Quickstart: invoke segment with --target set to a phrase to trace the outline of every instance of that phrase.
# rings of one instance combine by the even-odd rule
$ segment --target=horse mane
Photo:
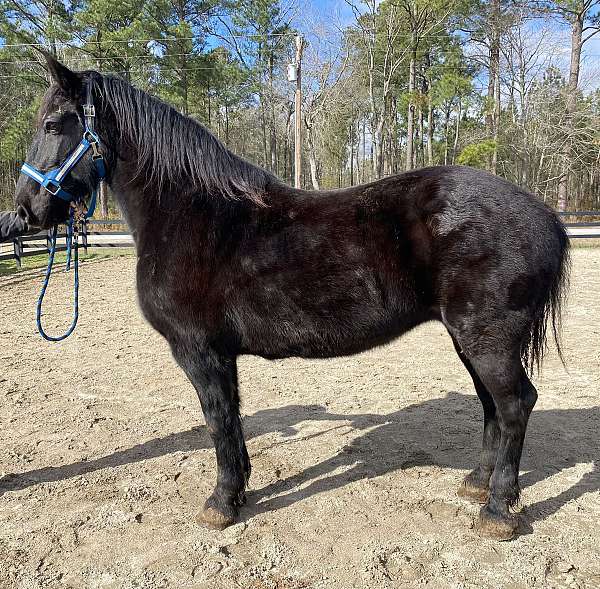
[[[118,136],[126,138],[136,150],[137,160],[136,178],[144,178],[147,186],[152,186],[161,193],[170,187],[179,189],[183,186],[213,195],[221,195],[227,198],[238,200],[248,199],[257,204],[263,204],[268,185],[278,181],[274,175],[234,154],[205,127],[195,120],[178,112],[171,106],[115,76],[95,75],[93,79],[95,97],[100,99],[103,108],[110,108],[115,116]]]

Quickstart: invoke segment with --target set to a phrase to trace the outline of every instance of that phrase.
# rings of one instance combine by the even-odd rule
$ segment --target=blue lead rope
[[[36,317],[37,329],[41,336],[48,341],[58,342],[67,338],[74,330],[78,322],[79,310],[78,302],[79,294],[79,258],[78,251],[79,245],[78,236],[79,236],[76,225],[78,222],[75,217],[75,208],[71,206],[67,228],[66,248],[67,246],[66,272],[70,271],[72,260],[74,269],[74,281],[73,314],[72,323],[66,332],[60,336],[51,336],[46,333],[41,323],[43,301],[51,276],[55,256],[58,226],[54,225],[50,239],[49,257],[45,277],[37,303]],[[89,206],[83,218],[84,222],[93,215],[96,206],[97,198],[97,190],[93,190]]]
[[[70,213],[67,229],[67,266],[66,271],[70,271],[71,261],[71,253],[74,245],[73,265],[74,269],[74,293],[73,316],[71,324],[67,331],[63,335],[57,336],[48,335],[45,331],[42,325],[42,309],[44,297],[47,289],[52,271],[56,249],[57,233],[57,225],[53,226],[50,242],[49,258],[44,281],[37,303],[36,321],[38,330],[41,336],[48,341],[58,342],[67,338],[74,330],[77,324],[79,312],[78,303],[79,279],[78,238],[77,233],[73,241],[75,217],[73,207]]]
[[[79,258],[78,251],[79,247],[78,236],[79,236],[76,225],[78,221],[75,217],[75,208],[71,207],[67,227],[67,232],[66,245],[67,249],[66,272],[70,271],[72,260],[74,271],[74,281],[73,314],[72,323],[66,332],[60,336],[51,336],[46,333],[42,325],[42,310],[43,302],[53,268],[56,246],[58,226],[54,225],[50,239],[49,257],[45,277],[37,303],[36,318],[37,328],[41,336],[48,341],[58,342],[63,340],[72,334],[78,322],[79,310],[78,302],[79,294]],[[97,196],[97,190],[93,190],[88,209],[84,216],[84,222],[93,215],[96,206]]]

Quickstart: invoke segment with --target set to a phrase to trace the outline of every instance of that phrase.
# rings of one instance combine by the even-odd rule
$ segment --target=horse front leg
[[[198,351],[197,346],[172,345],[173,355],[192,383],[198,394],[208,429],[216,451],[217,467],[217,482],[214,491],[206,501],[197,519],[201,523],[211,528],[222,529],[234,523],[239,511],[239,507],[245,503],[245,489],[251,470],[249,458],[244,440],[239,411],[239,401],[236,358],[223,356],[211,350]]]

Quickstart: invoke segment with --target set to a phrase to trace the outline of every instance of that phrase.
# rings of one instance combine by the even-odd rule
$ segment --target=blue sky
[[[295,20],[295,25],[302,30],[306,27],[310,28],[310,21],[320,20],[331,27],[349,25],[354,19],[352,10],[344,0],[298,0],[301,10]],[[600,88],[600,33],[584,44],[582,55],[580,78],[580,84],[585,93]],[[549,24],[556,34],[556,50],[552,57],[553,63],[561,69],[565,75],[568,75],[570,56],[570,32],[568,26],[557,21],[553,21]],[[532,36],[544,24],[541,20],[531,22]]]

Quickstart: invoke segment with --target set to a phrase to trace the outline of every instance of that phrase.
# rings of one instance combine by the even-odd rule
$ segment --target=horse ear
[[[53,80],[63,91],[66,95],[75,98],[81,96],[83,81],[81,75],[72,71],[60,62],[51,54],[41,49],[41,51],[46,60],[49,72]]]

